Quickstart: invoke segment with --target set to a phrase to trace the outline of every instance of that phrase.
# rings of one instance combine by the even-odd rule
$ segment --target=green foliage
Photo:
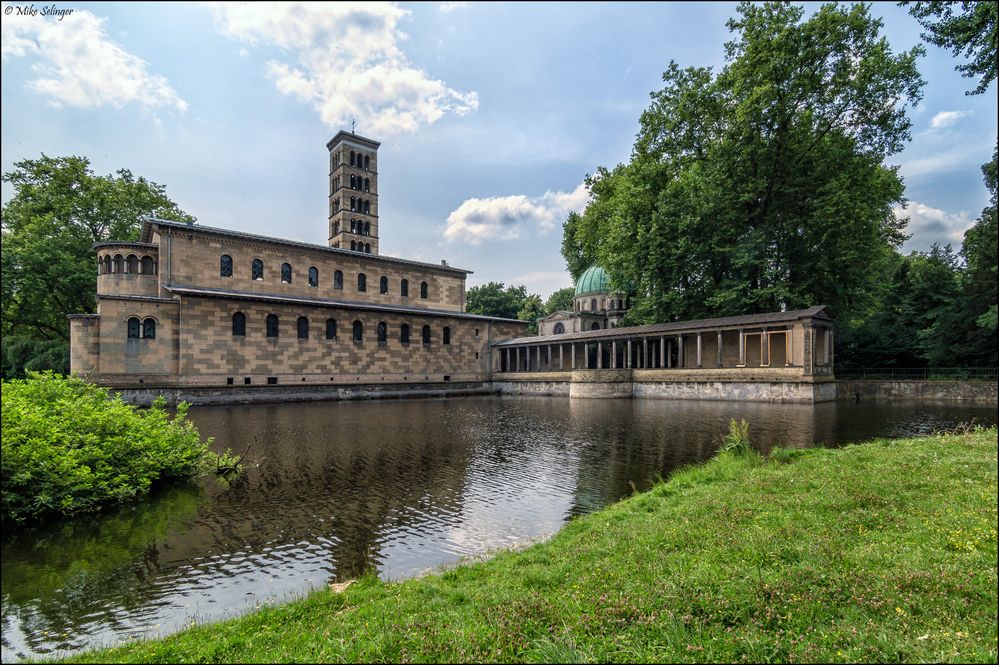
[[[524,301],[528,296],[525,286],[514,286],[504,287],[503,282],[490,282],[484,285],[470,288],[466,294],[466,309],[469,313],[515,319],[523,306]]]
[[[109,398],[107,390],[81,380],[48,373],[30,373],[28,379],[7,381],[2,384],[2,518],[22,522],[57,514],[68,515],[93,511],[146,494],[156,481],[195,476],[214,458],[208,449],[211,442],[202,443],[194,425],[185,418],[188,405],[181,403],[172,419],[159,401],[150,409],[139,409],[124,402],[119,397]]]
[[[581,217],[566,221],[563,248],[570,270],[595,262],[607,269],[614,284],[632,284],[636,291],[627,321],[637,323],[741,314],[825,304],[837,315],[853,313],[871,302],[876,279],[893,247],[902,243],[905,220],[896,219],[892,208],[903,200],[903,185],[895,167],[884,167],[885,159],[900,151],[911,134],[906,109],[920,100],[923,82],[914,64],[922,49],[894,54],[866,5],[824,5],[806,20],[802,8],[782,3],[742,4],[728,26],[735,35],[726,46],[727,65],[716,74],[707,68],[686,68],[671,63],[641,120],[631,163],[600,170],[587,181],[593,199]]]
[[[520,309],[517,314],[517,319],[529,322],[528,330],[528,334],[532,335],[537,334],[538,330],[537,319],[546,315],[544,305],[539,295],[533,294],[525,298]]]
[[[68,374],[70,362],[68,343],[62,339],[39,339],[31,337],[9,334],[0,339],[0,376],[7,378],[24,378],[26,371],[40,371],[51,370],[61,374]]]
[[[996,429],[956,435],[874,442],[840,448],[777,453],[779,464],[755,455],[726,455],[676,474],[651,490],[572,521],[545,543],[418,579],[384,583],[368,575],[341,592],[320,590],[306,598],[151,641],[133,641],[117,648],[74,655],[73,662],[960,662],[996,662],[996,551],[997,467]]]
[[[961,2],[930,0],[932,1],[899,2],[900,6],[912,5],[908,11],[926,31],[920,37],[937,46],[951,50],[956,57],[964,57],[969,61],[955,67],[966,78],[980,77],[976,88],[966,94],[983,94],[997,77],[997,26],[999,15],[999,4],[994,2],[965,0]]]
[[[745,455],[751,453],[752,450],[749,433],[749,424],[744,418],[737,422],[733,417],[729,424],[729,433],[722,438],[722,443],[719,454],[728,453],[738,455]]]
[[[93,244],[110,240],[137,240],[142,215],[151,215],[181,221],[195,221],[165,195],[164,187],[122,169],[116,175],[94,176],[87,158],[73,156],[54,158],[43,155],[39,159],[19,161],[2,179],[13,186],[13,196],[2,208],[2,313],[0,333],[36,340],[69,340],[68,313],[94,313],[97,269]],[[42,344],[37,355],[25,358],[18,355],[5,356],[4,377],[16,376],[26,367],[55,367],[48,348]],[[25,364],[7,367],[15,358]]]
[[[568,286],[553,292],[545,303],[544,310],[544,315],[550,315],[558,311],[573,311],[573,302],[575,291],[574,287]]]

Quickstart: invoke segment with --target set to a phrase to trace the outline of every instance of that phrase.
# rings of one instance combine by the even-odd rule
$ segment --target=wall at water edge
[[[837,380],[836,385],[838,399],[881,400],[936,400],[966,402],[988,404],[997,404],[997,383],[987,381],[922,381],[876,380]]]

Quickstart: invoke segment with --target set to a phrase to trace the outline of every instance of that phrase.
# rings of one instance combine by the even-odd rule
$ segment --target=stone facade
[[[369,253],[156,219],[145,219],[139,242],[115,242],[96,245],[98,268],[97,315],[71,315],[71,370],[105,385],[139,391],[161,388],[209,389],[215,387],[282,386],[313,387],[318,395],[330,386],[468,382],[488,382],[494,362],[492,343],[525,334],[527,322],[464,313],[467,270],[377,255],[377,245]],[[331,154],[348,150],[358,137],[344,138],[342,131],[331,144]],[[376,161],[372,158],[348,169],[376,172]],[[345,172],[341,161],[335,171]]]

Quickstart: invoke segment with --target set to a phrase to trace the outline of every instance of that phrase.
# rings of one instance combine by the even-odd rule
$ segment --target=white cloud
[[[522,229],[536,229],[543,235],[561,223],[571,211],[580,212],[588,205],[589,193],[584,183],[580,184],[573,192],[547,191],[541,196],[532,198],[524,195],[515,195],[482,199],[474,198],[466,200],[448,216],[444,232],[445,240],[464,240],[472,244],[478,244],[487,239],[507,240],[520,237]]]
[[[469,3],[467,2],[442,2],[439,6],[439,10],[446,13],[458,9],[467,7]]]
[[[252,45],[263,43],[278,46],[295,59],[292,63],[274,60],[267,63],[267,73],[281,92],[311,105],[330,127],[346,127],[356,117],[361,132],[379,137],[402,132],[413,132],[421,126],[434,123],[447,112],[460,116],[478,108],[478,93],[457,91],[412,65],[398,44],[407,38],[396,26],[409,12],[389,3],[209,3],[219,28],[224,34]]]
[[[109,105],[119,108],[134,102],[149,108],[171,107],[183,112],[188,104],[179,97],[164,77],[149,72],[145,61],[126,51],[111,39],[105,30],[105,20],[87,11],[79,9],[59,20],[38,16],[7,15],[6,10],[11,5],[5,5],[2,20],[2,56],[5,61],[9,58],[34,57],[40,61],[32,67],[39,76],[26,82],[29,88],[50,98],[52,104],[86,108]]]
[[[951,213],[917,202],[910,202],[906,208],[895,208],[894,212],[898,218],[909,216],[910,220],[907,228],[912,237],[903,248],[907,250],[916,249],[923,250],[928,249],[935,241],[944,244],[949,243],[957,249],[962,244],[964,232],[973,225],[974,221],[966,211]]]
[[[931,120],[930,125],[932,129],[941,129],[955,124],[958,120],[971,114],[971,111],[941,111],[934,116]]]

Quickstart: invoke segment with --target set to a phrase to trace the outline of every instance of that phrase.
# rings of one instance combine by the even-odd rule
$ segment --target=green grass
[[[755,455],[725,454],[709,463],[677,473],[667,482],[597,513],[572,521],[549,542],[428,577],[395,584],[364,578],[341,594],[323,590],[301,600],[221,623],[197,626],[163,639],[83,654],[73,661],[116,662],[518,661],[537,662],[610,661],[904,661],[997,662],[997,432],[992,429],[963,434],[874,442],[832,450],[779,451],[767,461]]]

